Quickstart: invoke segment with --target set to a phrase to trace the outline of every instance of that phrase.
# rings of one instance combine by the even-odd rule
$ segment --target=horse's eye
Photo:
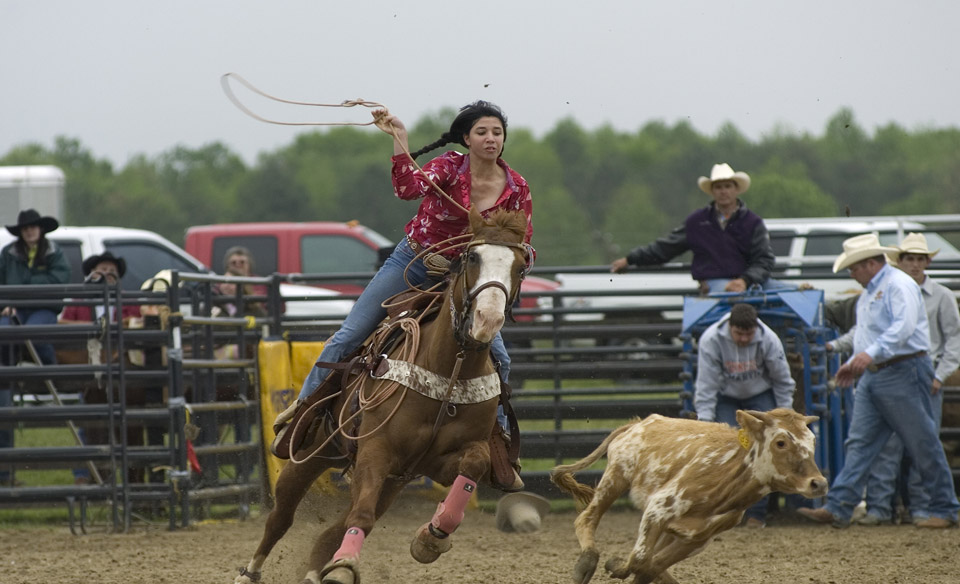
[[[477,263],[481,260],[480,259],[479,255],[475,252],[472,252],[468,253],[467,258],[468,262],[473,263]]]
[[[784,448],[786,444],[784,440],[778,440],[776,444],[778,448]]]

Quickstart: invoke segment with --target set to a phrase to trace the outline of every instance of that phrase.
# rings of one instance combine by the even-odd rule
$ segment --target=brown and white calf
[[[815,436],[807,426],[819,418],[804,416],[788,409],[778,409],[767,412],[738,410],[739,429],[724,424],[672,418],[655,415],[629,423],[612,432],[594,452],[577,463],[555,467],[551,478],[560,488],[572,494],[583,509],[574,523],[581,551],[573,576],[577,584],[587,584],[593,575],[599,559],[594,537],[599,521],[611,504],[629,489],[632,504],[643,511],[638,539],[627,559],[615,558],[606,563],[606,568],[615,579],[635,575],[634,584],[676,582],[666,569],[703,549],[714,535],[739,524],[746,509],[772,491],[800,494],[808,498],[823,497],[827,491],[827,482],[814,461]],[[606,453],[608,464],[596,489],[578,483],[572,475],[599,460]]]

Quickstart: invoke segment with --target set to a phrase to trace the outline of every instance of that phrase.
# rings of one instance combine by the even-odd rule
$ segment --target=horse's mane
[[[482,239],[515,243],[522,243],[525,237],[527,225],[526,215],[521,211],[513,211],[497,209],[488,218],[484,218],[473,209],[470,215],[471,228],[475,239]]]

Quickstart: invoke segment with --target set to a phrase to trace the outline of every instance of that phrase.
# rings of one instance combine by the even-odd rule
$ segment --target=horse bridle
[[[468,289],[467,276],[460,278],[462,291],[463,305],[459,310],[455,307],[455,303],[451,297],[450,307],[455,339],[463,350],[479,351],[487,349],[491,343],[480,343],[469,336],[465,331],[466,325],[469,321],[473,303],[482,291],[492,287],[502,290],[506,298],[505,313],[510,320],[515,322],[512,312],[512,308],[519,296],[522,282],[532,266],[533,253],[529,244],[490,240],[476,240],[468,243],[456,261],[457,267],[457,273],[465,269],[465,261],[472,248],[482,245],[493,245],[518,249],[523,253],[527,266],[520,276],[512,293],[501,281],[490,281],[480,285],[471,293]]]

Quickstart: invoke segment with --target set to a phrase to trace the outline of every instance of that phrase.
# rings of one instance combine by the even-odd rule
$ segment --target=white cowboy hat
[[[698,180],[698,184],[699,188],[708,194],[713,194],[711,189],[713,182],[723,180],[730,180],[736,183],[741,194],[748,190],[751,182],[748,174],[743,172],[736,172],[726,163],[718,163],[712,167],[710,177],[701,176]]]
[[[898,246],[899,254],[908,253],[928,255],[932,258],[939,252],[939,249],[930,251],[924,234],[911,232],[904,238]]]
[[[897,252],[887,255],[887,261],[892,265],[897,266],[900,255],[906,253],[926,255],[932,259],[939,251],[939,249],[931,251],[929,250],[925,236],[920,233],[911,232],[905,237],[897,247]]]
[[[837,258],[833,266],[833,272],[835,273],[857,262],[874,256],[895,253],[899,252],[899,248],[882,246],[877,235],[872,233],[852,237],[847,239],[843,243],[843,251]]]
[[[550,511],[550,503],[545,497],[528,492],[522,491],[505,495],[498,501],[496,511],[496,525],[499,530],[504,532],[531,533],[537,531],[541,524],[541,517]]]

